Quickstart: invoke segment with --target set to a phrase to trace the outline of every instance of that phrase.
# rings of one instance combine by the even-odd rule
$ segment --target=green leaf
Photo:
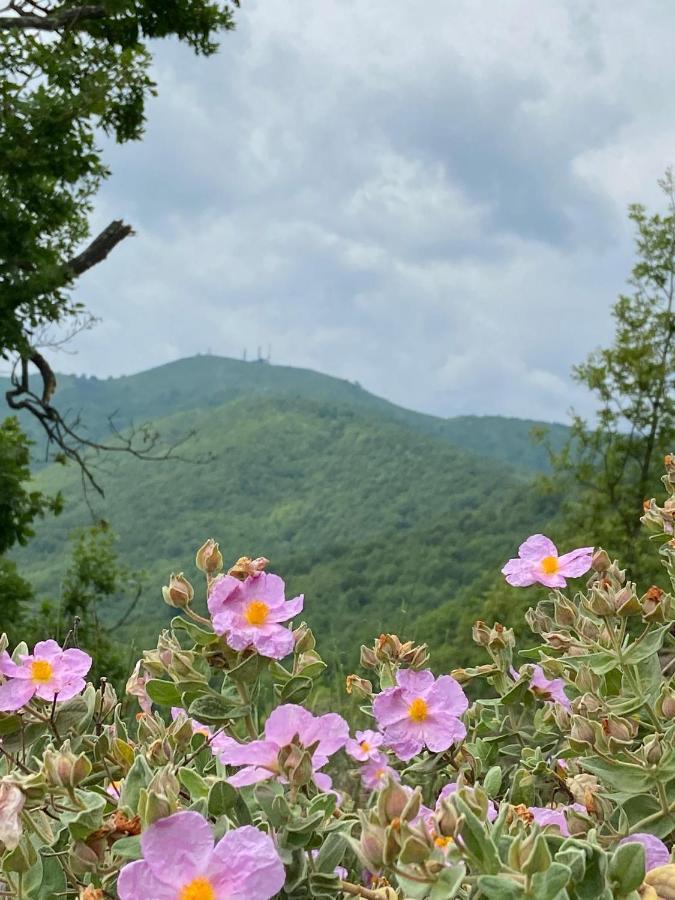
[[[313,682],[311,678],[303,675],[293,676],[279,691],[279,698],[282,703],[301,703],[307,698],[311,691],[313,686]]]
[[[142,858],[142,852],[140,842],[140,836],[129,836],[131,837],[122,838],[114,842],[111,849],[112,854],[125,860],[134,861]]]
[[[157,679],[149,679],[145,685],[146,691],[153,702],[161,706],[180,706],[182,698],[177,685],[173,682]]]
[[[193,801],[206,798],[209,794],[209,786],[205,779],[192,769],[185,767],[181,767],[178,771],[178,778],[181,784],[185,787]]]
[[[75,793],[81,808],[74,812],[66,812],[61,815],[62,819],[68,826],[71,835],[74,840],[85,840],[88,836],[102,826],[103,814],[106,804],[106,799],[101,795],[77,789]]]
[[[233,707],[230,701],[221,695],[209,694],[196,698],[190,705],[188,714],[203,723],[219,725],[250,712],[248,707]]]
[[[211,786],[208,797],[208,811],[211,816],[217,818],[225,813],[232,807],[236,800],[237,796],[237,792],[234,787],[224,780],[219,780]]]
[[[482,895],[491,900],[516,900],[525,896],[525,891],[520,885],[510,879],[506,876],[483,875],[478,878],[478,887]]]
[[[316,867],[319,872],[332,873],[337,866],[342,862],[347,846],[343,836],[339,832],[335,832],[326,837],[319,851],[316,861]]]
[[[120,794],[120,806],[129,810],[135,815],[138,811],[138,803],[141,790],[147,787],[152,777],[152,772],[144,756],[140,753],[135,759],[131,767],[123,781]]]
[[[626,895],[638,889],[644,880],[645,874],[645,848],[640,842],[628,842],[617,847],[609,863],[609,875],[615,888],[616,896]]]
[[[558,862],[553,862],[546,870],[538,872],[532,877],[532,896],[538,900],[554,900],[560,895],[571,879],[571,870],[566,866]]]
[[[434,885],[429,896],[429,900],[452,900],[457,896],[466,873],[464,865],[460,863],[452,867],[446,868],[442,871],[438,879]]]
[[[476,816],[469,807],[459,796],[455,796],[454,803],[463,820],[460,830],[461,838],[468,853],[475,858],[480,868],[487,874],[496,874],[501,869],[501,864],[497,850],[483,824]]]
[[[180,616],[176,616],[171,621],[171,627],[175,630],[182,630],[186,632],[195,643],[200,646],[207,646],[218,641],[220,637],[213,632],[202,628],[195,623],[188,620]]]
[[[623,659],[626,664],[635,665],[657,653],[662,645],[666,635],[672,627],[672,623],[668,622],[649,633],[638,643],[637,641],[630,645],[623,653]]]

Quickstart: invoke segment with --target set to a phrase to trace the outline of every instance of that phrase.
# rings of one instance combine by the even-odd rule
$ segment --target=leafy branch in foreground
[[[89,217],[96,192],[108,173],[95,137],[100,131],[120,142],[142,139],[146,101],[157,90],[150,74],[150,41],[175,35],[203,56],[215,53],[217,33],[234,28],[233,4],[198,0],[174,0],[164,3],[130,0],[90,4],[14,1],[0,11],[0,53],[5,74],[0,84],[0,357],[17,361],[7,403],[36,417],[55,450],[81,465],[81,456],[73,452],[76,445],[86,446],[83,435],[68,428],[53,401],[57,383],[51,365],[38,346],[36,335],[47,326],[61,327],[84,314],[84,306],[71,297],[77,278],[99,263],[133,231],[130,226],[117,219],[90,240]],[[142,441],[134,446],[138,456],[146,456],[149,450]],[[36,367],[37,389],[31,385],[29,365]],[[95,485],[91,469],[84,476]],[[103,442],[95,449],[110,449]]]

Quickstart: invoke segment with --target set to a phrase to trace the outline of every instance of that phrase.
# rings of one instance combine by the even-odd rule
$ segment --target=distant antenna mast
[[[267,360],[266,358],[267,363],[270,363],[271,355],[271,344],[268,344]]]

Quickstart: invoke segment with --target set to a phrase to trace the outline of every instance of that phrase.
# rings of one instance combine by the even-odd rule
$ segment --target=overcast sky
[[[225,35],[218,56],[195,59],[187,49],[164,43],[156,51],[159,98],[149,104],[146,140],[106,151],[114,173],[101,194],[95,226],[123,216],[138,232],[81,281],[78,294],[103,321],[95,330],[77,339],[77,355],[58,359],[60,370],[103,375],[129,373],[202,351],[237,357],[271,345],[272,362],[312,368],[352,380],[405,406],[440,414],[493,413],[564,421],[570,405],[587,410],[587,397],[570,383],[569,369],[594,347],[609,340],[609,310],[632,265],[631,235],[625,215],[628,202],[659,203],[656,180],[675,158],[675,57],[672,52],[674,17],[671,0],[424,0],[243,0],[236,33]]]

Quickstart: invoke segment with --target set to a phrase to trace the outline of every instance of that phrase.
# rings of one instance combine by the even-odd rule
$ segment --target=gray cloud
[[[657,200],[655,180],[674,156],[675,102],[668,87],[675,69],[668,43],[669,3],[651,0],[636,10],[604,0],[431,1],[413,12],[404,0],[247,0],[235,35],[226,35],[216,59],[195,59],[183,48],[168,43],[158,47],[156,69],[161,96],[150,104],[147,137],[141,145],[106,148],[114,173],[101,194],[96,223],[121,215],[134,223],[138,234],[83,280],[77,294],[103,319],[100,327],[78,339],[78,357],[62,360],[62,368],[103,374],[128,372],[208,349],[228,356],[272,344],[273,360],[344,376],[402,404],[444,415],[472,412],[564,419],[570,404],[588,410],[588,398],[568,378],[571,365],[608,337],[610,305],[630,269],[632,253],[624,206],[634,199]]]

